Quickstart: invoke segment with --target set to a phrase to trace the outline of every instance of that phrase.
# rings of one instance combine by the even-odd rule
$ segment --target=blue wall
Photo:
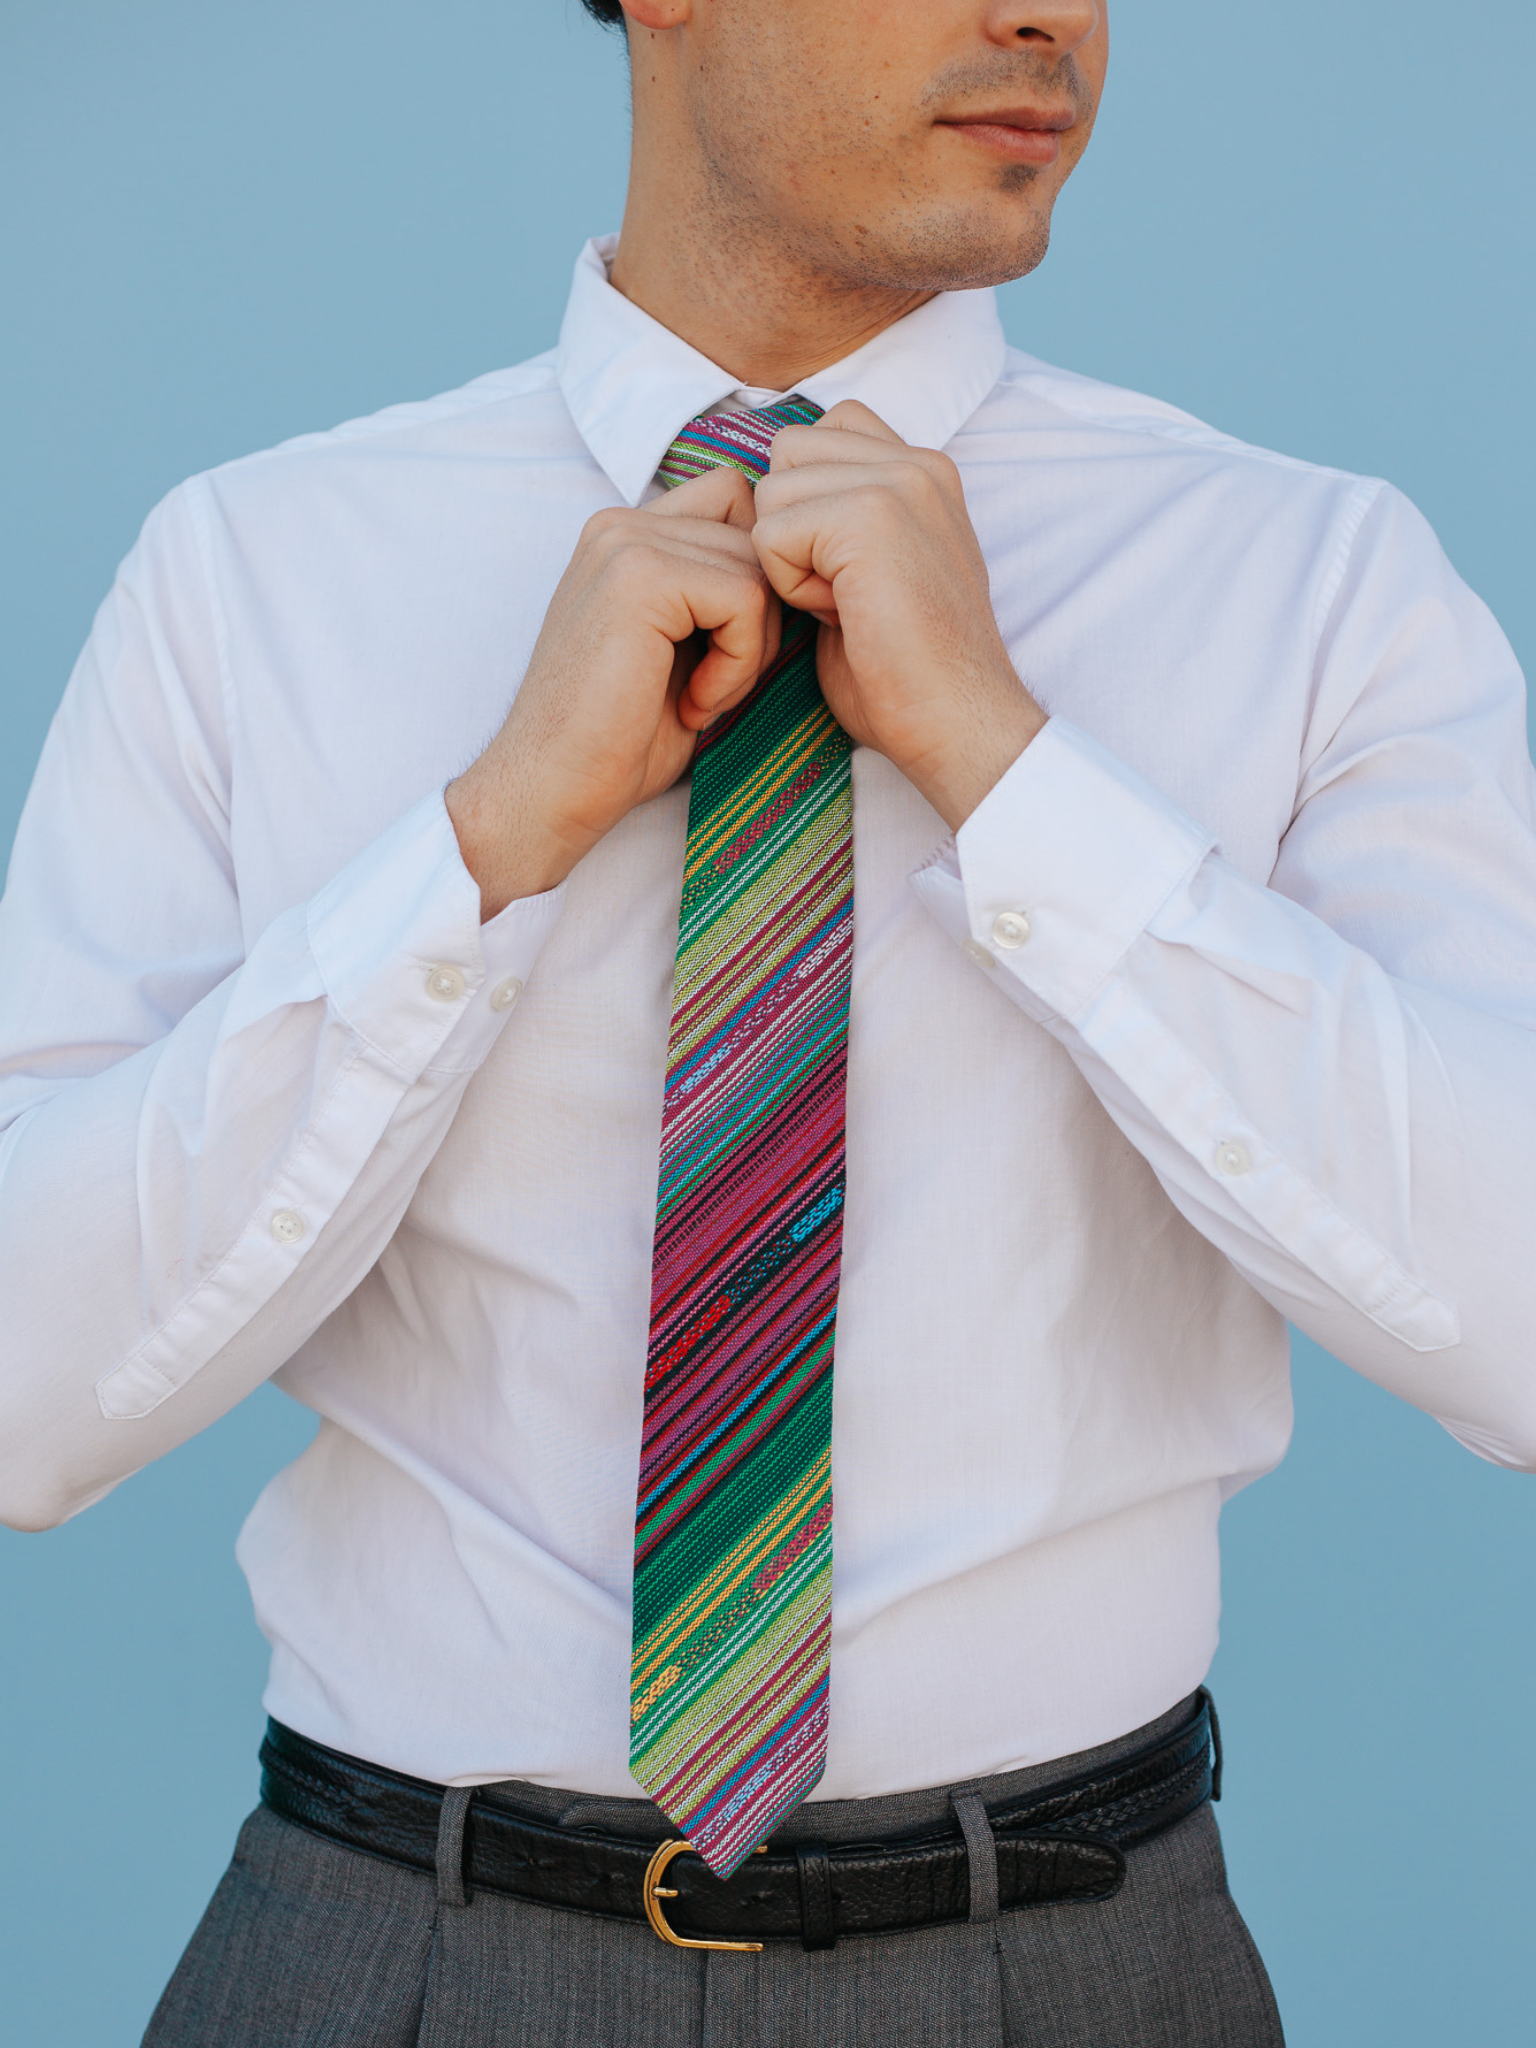
[[[111,570],[153,499],[186,473],[259,445],[454,383],[549,344],[578,240],[618,221],[625,145],[622,63],[569,0],[136,0],[0,0],[0,843],[7,841],[46,722]],[[1285,11],[1179,0],[1119,10],[1115,74],[1099,140],[1061,209],[1057,248],[1042,273],[1004,295],[1012,337],[1041,355],[1165,396],[1245,437],[1396,480],[1415,496],[1528,659],[1536,649],[1532,237],[1536,155],[1526,100],[1536,61],[1536,16],[1518,0],[1447,12],[1418,0],[1299,0]],[[1230,1751],[1224,1822],[1236,1890],[1272,1965],[1294,2048],[1499,2048],[1532,2040],[1536,1685],[1536,1486],[1477,1463],[1416,1415],[1300,1345],[1297,1444],[1285,1467],[1228,1509],[1226,1638],[1217,1673]],[[19,2048],[131,2048],[252,1801],[263,1653],[229,1552],[259,1483],[305,1439],[305,1417],[270,1390],[62,1532],[0,1538],[0,2029]]]

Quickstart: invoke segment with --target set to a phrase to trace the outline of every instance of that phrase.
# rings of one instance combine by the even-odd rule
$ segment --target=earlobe
[[[621,0],[628,22],[636,27],[654,32],[664,32],[684,25],[692,16],[692,0]]]

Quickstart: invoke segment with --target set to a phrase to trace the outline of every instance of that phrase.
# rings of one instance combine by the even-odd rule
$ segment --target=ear
[[[637,28],[657,32],[663,32],[684,25],[692,16],[692,0],[620,0],[628,22]]]

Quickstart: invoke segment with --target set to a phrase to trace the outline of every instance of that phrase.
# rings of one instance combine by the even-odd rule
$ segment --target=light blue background
[[[441,388],[549,345],[578,241],[618,221],[626,145],[622,64],[569,0],[0,0],[0,844],[8,839],[45,725],[111,570],[152,501],[185,474],[282,437]],[[1059,215],[1058,247],[1041,274],[1004,294],[1012,338],[1048,358],[1165,396],[1244,437],[1395,480],[1415,496],[1528,659],[1536,647],[1533,541],[1533,14],[1524,0],[1450,9],[1417,0],[1298,0],[1285,10],[1221,0],[1124,1],[1104,126]],[[1536,1487],[1473,1461],[1429,1423],[1300,1345],[1297,1445],[1284,1468],[1228,1510],[1226,1639],[1216,1675],[1230,1751],[1224,1821],[1235,1888],[1271,1964],[1294,2048],[1493,2048],[1532,2041]],[[130,2048],[217,1875],[254,1790],[263,1655],[230,1546],[258,1484],[305,1439],[305,1417],[270,1391],[61,1532],[0,1538],[0,2033],[19,2048]]]

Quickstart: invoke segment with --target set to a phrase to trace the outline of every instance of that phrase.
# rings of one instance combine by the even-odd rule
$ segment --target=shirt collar
[[[686,422],[728,398],[739,386],[735,379],[610,286],[607,271],[618,237],[609,236],[587,243],[577,262],[556,356],[557,379],[573,420],[594,457],[628,503],[638,505],[672,439]],[[943,447],[981,404],[1001,375],[1006,347],[991,289],[942,293],[839,362],[800,382],[795,389],[825,409],[847,398],[860,399],[914,446]]]

